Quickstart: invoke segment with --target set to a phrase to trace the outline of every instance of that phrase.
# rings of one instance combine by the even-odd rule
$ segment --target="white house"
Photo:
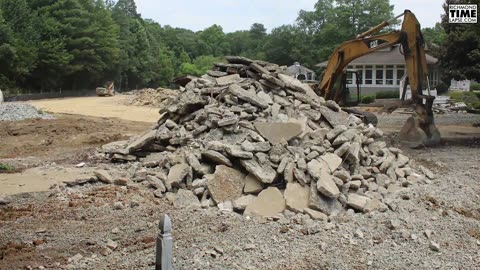
[[[360,74],[361,88],[362,94],[368,94],[387,91],[399,91],[400,83],[402,78],[406,73],[404,56],[400,50],[400,45],[394,45],[394,46],[380,50],[376,52],[357,58],[350,63],[347,68],[356,70]],[[433,89],[436,85],[440,83],[440,76],[438,66],[438,59],[430,55],[426,54],[426,57],[428,68],[430,87]],[[349,86],[356,86],[355,78],[348,78]],[[326,67],[328,61],[315,65],[321,67]]]
[[[315,72],[303,66],[301,66],[299,62],[295,62],[295,63],[287,68],[286,71],[287,74],[293,76],[299,80],[304,81],[313,81],[317,78]]]

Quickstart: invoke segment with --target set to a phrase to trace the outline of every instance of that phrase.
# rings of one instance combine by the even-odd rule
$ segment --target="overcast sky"
[[[142,14],[142,17],[152,19],[162,25],[169,25],[193,30],[195,31],[202,30],[214,24],[221,25],[225,32],[232,32],[238,30],[248,30],[253,23],[262,23],[269,31],[273,28],[286,24],[290,24],[294,22],[300,9],[312,10],[317,0],[136,0],[138,12]],[[391,4],[395,5],[394,10],[395,15],[402,13],[404,9],[410,9],[417,17],[420,22],[422,27],[430,27],[434,26],[436,22],[440,22],[440,16],[443,12],[442,6],[443,0],[390,0]]]

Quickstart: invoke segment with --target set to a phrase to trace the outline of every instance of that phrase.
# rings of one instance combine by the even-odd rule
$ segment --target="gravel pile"
[[[5,103],[0,105],[0,121],[19,121],[27,119],[53,119],[52,116],[39,110],[33,106],[29,104],[19,103]]]
[[[135,90],[128,93],[134,96],[128,105],[142,106],[163,107],[168,104],[178,96],[179,92],[175,90],[163,88],[153,89],[149,88],[147,89]]]

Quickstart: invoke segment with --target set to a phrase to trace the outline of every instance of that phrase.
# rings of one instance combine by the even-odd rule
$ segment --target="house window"
[[[400,82],[405,73],[404,66],[405,65],[398,65],[397,68],[396,77],[396,81],[397,85],[400,85]]]
[[[370,85],[373,83],[372,74],[373,76],[372,66],[368,65],[366,65],[365,68],[365,83],[366,85]]]
[[[395,67],[392,65],[387,65],[386,68],[386,85],[393,85],[394,80],[393,76],[394,72],[393,68]]]
[[[429,72],[429,77],[430,85],[432,88],[437,86],[439,81],[438,80],[438,71],[436,70],[432,70],[434,71]]]
[[[376,68],[376,84],[379,85],[383,85],[384,83],[384,70],[383,66],[379,65],[377,65]]]
[[[361,67],[360,66],[358,70],[357,68],[357,74],[358,78],[356,79],[357,81],[355,81],[355,85],[357,82],[358,81],[359,84],[363,84],[363,68]]]
[[[353,82],[353,73],[351,72],[347,72],[347,79],[346,77],[347,82],[345,83],[349,84],[352,84]]]

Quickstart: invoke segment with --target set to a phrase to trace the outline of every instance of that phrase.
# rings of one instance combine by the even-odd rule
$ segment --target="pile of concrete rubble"
[[[307,214],[316,219],[325,219],[330,215],[336,215],[350,208],[361,212],[384,211],[388,209],[384,198],[390,193],[417,182],[427,181],[435,176],[427,169],[420,166],[422,172],[415,171],[401,150],[387,147],[386,143],[380,139],[383,135],[382,131],[371,125],[366,125],[358,118],[345,112],[333,101],[327,101],[316,95],[310,87],[291,77],[283,74],[285,68],[274,64],[237,57],[226,57],[228,63],[218,63],[206,75],[192,80],[180,89],[180,95],[160,112],[161,116],[158,124],[141,136],[125,141],[112,143],[102,147],[102,154],[113,162],[124,163],[126,173],[116,178],[107,171],[97,171],[96,175],[101,181],[126,185],[131,181],[144,183],[153,189],[155,195],[161,197],[165,193],[177,205],[217,206],[223,210],[230,210],[249,215],[274,216],[286,210]]]

